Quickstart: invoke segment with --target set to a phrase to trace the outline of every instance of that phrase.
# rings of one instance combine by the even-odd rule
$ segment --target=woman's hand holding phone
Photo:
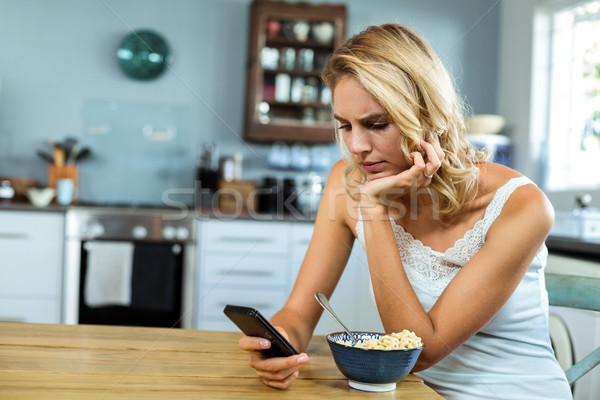
[[[262,351],[271,347],[271,342],[267,339],[249,336],[244,336],[239,341],[240,349],[250,352],[249,366],[255,369],[258,377],[267,385],[279,389],[286,389],[299,375],[300,366],[308,362],[308,357],[306,353],[302,353],[285,357],[268,357]],[[287,340],[288,336],[284,329],[280,327],[275,327]]]
[[[239,347],[243,350],[250,352],[249,366],[256,370],[258,376],[266,385],[281,389],[285,389],[298,377],[300,366],[309,360],[305,353],[298,353],[294,347],[289,343],[289,337],[283,328],[272,326],[268,320],[260,314],[258,310],[250,307],[231,305],[227,305],[223,311],[246,335],[239,340]]]

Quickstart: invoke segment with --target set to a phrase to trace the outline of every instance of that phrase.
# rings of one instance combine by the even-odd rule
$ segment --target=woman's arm
[[[348,226],[347,204],[348,198],[344,189],[342,179],[344,167],[343,162],[339,162],[333,168],[329,175],[319,206],[312,238],[292,291],[284,307],[271,318],[271,323],[279,329],[299,351],[305,351],[322,311],[314,297],[315,291],[320,291],[330,296],[341,276],[351,251],[354,240],[353,232]],[[269,346],[269,342],[264,339],[245,336],[239,342],[241,349],[251,352],[249,365],[256,369],[258,375],[265,384],[282,389],[287,388],[298,376],[300,366],[309,360],[305,353],[285,358],[266,358],[258,351]]]
[[[319,207],[315,223],[315,228],[309,246],[290,296],[282,309],[272,317],[271,323],[285,328],[295,346],[302,350],[306,348],[323,310],[314,298],[314,293],[318,291],[323,292],[328,298],[332,294],[341,276],[351,252],[354,241],[353,231],[348,226],[350,218],[348,214],[348,208],[349,200],[344,188],[342,179],[345,162],[341,161],[335,165],[330,173]]]
[[[377,304],[386,331],[412,330],[421,336],[426,346],[414,369],[418,371],[427,368],[442,359],[481,329],[502,307],[517,287],[551,228],[553,216],[552,208],[542,192],[532,185],[526,185],[516,190],[507,201],[500,215],[487,232],[485,245],[471,260],[466,263],[444,291],[428,314],[422,307],[404,272],[391,226],[382,216],[382,209],[377,207],[370,209],[364,224],[368,258]]]

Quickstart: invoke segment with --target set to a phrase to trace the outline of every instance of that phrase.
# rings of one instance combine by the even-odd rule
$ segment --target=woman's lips
[[[361,164],[362,167],[365,171],[370,172],[377,170],[383,163],[384,162],[377,162],[373,163],[369,162],[365,162]]]

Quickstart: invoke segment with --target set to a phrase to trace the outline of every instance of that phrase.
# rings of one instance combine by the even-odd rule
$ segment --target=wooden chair
[[[549,298],[549,305],[556,306],[575,308],[585,310],[600,311],[600,278],[584,276],[567,275],[551,273],[546,273],[545,276],[547,290]],[[597,348],[584,358],[573,365],[565,371],[568,381],[571,385],[591,370],[600,363],[600,347]]]

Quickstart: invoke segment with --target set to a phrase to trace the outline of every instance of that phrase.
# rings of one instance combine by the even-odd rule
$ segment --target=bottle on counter
[[[230,182],[234,181],[235,177],[235,167],[234,160],[233,156],[227,155],[220,158],[219,167],[219,171],[220,179],[226,182]]]
[[[290,178],[283,179],[283,203],[284,205],[283,210],[284,214],[293,214],[298,211],[298,207],[297,200],[298,194],[296,191],[296,184],[295,180]]]
[[[196,177],[196,205],[200,207],[213,207],[212,200],[218,188],[218,182],[219,174],[217,162],[218,158],[218,153],[214,143],[205,143],[201,148]]]
[[[280,187],[278,179],[274,177],[265,177],[262,182],[258,190],[258,209],[259,213],[270,214],[278,214],[278,200],[280,191]]]
[[[234,181],[241,181],[242,179],[243,165],[243,155],[241,152],[237,152],[233,154],[234,170]]]

